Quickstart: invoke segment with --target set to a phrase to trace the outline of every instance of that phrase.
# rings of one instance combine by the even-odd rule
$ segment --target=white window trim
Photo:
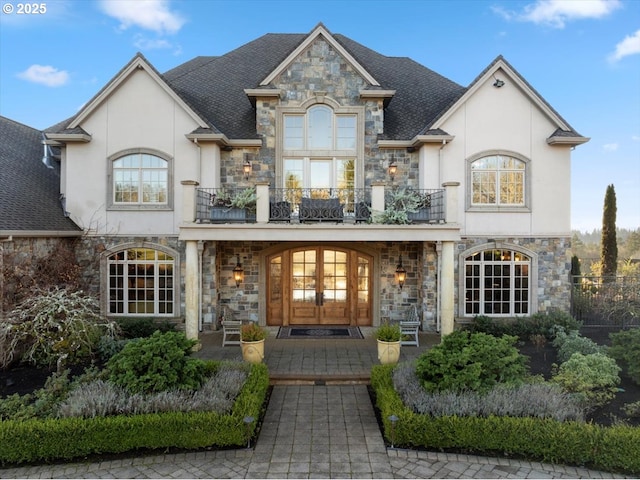
[[[179,252],[175,250],[161,245],[148,242],[141,241],[122,244],[110,248],[102,252],[100,256],[100,269],[101,273],[100,294],[101,299],[100,303],[102,315],[110,317],[122,317],[139,318],[153,316],[165,318],[177,318],[181,317],[180,307],[181,303],[181,286],[180,279],[181,265]],[[146,314],[112,313],[109,312],[109,292],[110,288],[109,281],[110,277],[109,272],[109,257],[125,250],[134,249],[140,248],[149,249],[162,252],[172,257],[174,262],[173,273],[173,314],[144,313]]]
[[[159,211],[173,211],[174,195],[173,177],[174,163],[173,158],[165,153],[158,150],[147,148],[134,148],[120,151],[107,157],[107,201],[106,199],[107,210],[118,211],[138,211],[142,210],[146,211],[150,210]],[[114,161],[126,156],[135,154],[147,154],[155,156],[164,160],[167,162],[167,202],[159,204],[147,203],[116,203],[114,200],[114,184],[113,167]]]
[[[520,212],[531,213],[531,163],[529,159],[516,152],[504,150],[490,150],[481,152],[466,159],[466,180],[467,184],[466,193],[466,212]],[[512,205],[490,204],[484,205],[472,203],[473,193],[472,163],[483,158],[497,155],[502,156],[507,156],[521,161],[525,164],[524,173],[524,205]]]
[[[532,250],[511,243],[499,241],[494,241],[475,246],[459,254],[458,259],[458,307],[459,317],[467,319],[473,318],[477,314],[467,314],[465,297],[466,289],[466,276],[465,261],[468,256],[488,250],[509,250],[517,252],[530,257],[529,272],[529,312],[526,314],[488,314],[485,316],[500,318],[528,317],[538,312],[538,254]]]
[[[276,140],[275,145],[276,167],[276,188],[284,188],[284,180],[283,176],[284,168],[283,158],[329,158],[344,159],[355,158],[355,183],[354,188],[364,188],[364,186],[365,106],[342,106],[334,100],[323,95],[318,95],[296,106],[276,106]],[[328,106],[333,112],[334,117],[341,115],[356,115],[356,150],[284,150],[284,116],[288,114],[305,115],[310,108],[319,105]]]

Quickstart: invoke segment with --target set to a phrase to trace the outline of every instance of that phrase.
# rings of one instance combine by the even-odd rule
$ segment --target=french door
[[[371,275],[372,259],[367,255],[348,249],[320,246],[291,249],[269,257],[268,298],[267,320],[269,325],[371,325]]]

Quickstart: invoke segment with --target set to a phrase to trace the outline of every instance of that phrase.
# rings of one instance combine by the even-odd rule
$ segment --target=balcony
[[[272,188],[266,183],[260,183],[252,188],[199,188],[195,181],[183,181],[183,222],[180,226],[180,238],[184,240],[203,240],[326,241],[408,241],[412,240],[431,241],[459,239],[460,226],[456,222],[457,202],[457,183],[444,184],[442,189],[416,189],[375,184],[368,188],[330,189],[298,188]]]
[[[277,189],[269,188],[268,193],[268,222],[309,224],[316,223],[350,224],[361,223],[402,224],[430,223],[435,224],[445,222],[445,189],[422,190],[416,189],[384,189],[384,207],[382,211],[374,209],[372,203],[372,189],[312,189]],[[259,194],[248,206],[246,201],[248,189],[242,188],[196,188],[196,222],[217,224],[222,223],[256,223],[257,219],[256,213],[264,201]],[[236,201],[237,197],[245,197],[238,206]]]

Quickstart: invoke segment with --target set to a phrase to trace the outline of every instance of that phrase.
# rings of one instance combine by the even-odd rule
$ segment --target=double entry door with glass
[[[313,246],[287,250],[269,257],[267,324],[272,325],[371,325],[371,283],[372,257],[352,249],[320,246]]]

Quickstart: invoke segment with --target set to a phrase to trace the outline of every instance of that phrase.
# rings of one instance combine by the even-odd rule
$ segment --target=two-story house
[[[139,53],[73,117],[45,131],[46,144],[60,152],[60,191],[68,216],[84,231],[77,251],[82,264],[94,273],[91,288],[100,294],[103,311],[110,316],[164,317],[184,321],[188,336],[194,337],[217,320],[223,306],[239,317],[268,325],[347,325],[374,326],[417,304],[424,328],[449,334],[457,322],[479,315],[513,317],[569,307],[571,149],[589,140],[576,132],[503,57],[498,57],[465,88],[406,57],[386,57],[320,24],[307,34],[267,34],[220,57],[198,57],[162,74]],[[248,209],[232,209],[228,198],[249,189],[257,197]]]

